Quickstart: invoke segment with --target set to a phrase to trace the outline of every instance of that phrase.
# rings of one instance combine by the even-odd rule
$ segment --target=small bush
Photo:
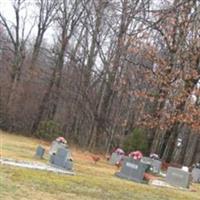
[[[59,136],[63,136],[63,133],[61,129],[59,124],[56,122],[52,120],[47,120],[49,121],[44,121],[40,123],[39,127],[36,133],[36,137],[43,138],[43,139],[52,140]]]
[[[143,129],[135,128],[132,133],[131,135],[130,135],[125,139],[123,147],[126,152],[130,152],[132,151],[139,150],[144,154],[146,154],[148,151],[148,142],[147,137],[144,130]]]

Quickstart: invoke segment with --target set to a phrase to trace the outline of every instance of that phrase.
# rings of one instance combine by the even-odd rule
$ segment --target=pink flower
[[[129,153],[129,157],[131,157],[136,160],[140,160],[143,156],[143,154],[139,151],[133,151],[135,152],[131,152]]]
[[[118,154],[119,155],[124,155],[125,153],[122,149],[118,148],[114,151],[114,152]]]
[[[56,141],[66,144],[67,142],[64,137],[59,137],[55,139],[57,140]]]

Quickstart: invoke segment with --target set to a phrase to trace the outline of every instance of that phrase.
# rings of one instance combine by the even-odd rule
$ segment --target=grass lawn
[[[74,160],[74,169],[77,175],[73,176],[63,175],[50,172],[40,171],[21,168],[17,168],[3,165],[0,165],[0,199],[3,200],[69,200],[107,200],[111,199],[116,200],[182,200],[200,200],[200,185],[196,184],[191,185],[195,192],[184,191],[172,189],[155,187],[144,184],[139,184],[117,178],[113,175],[117,170],[115,166],[114,167],[107,164],[106,160],[102,156],[100,161],[95,165],[92,161],[90,152],[84,152],[79,149],[72,148],[72,153]],[[35,161],[40,162],[34,158],[35,149],[39,143],[48,149],[50,145],[49,143],[31,138],[10,134],[0,131],[0,153],[2,157],[10,158],[20,160]],[[42,161],[43,162],[47,162],[47,157]]]

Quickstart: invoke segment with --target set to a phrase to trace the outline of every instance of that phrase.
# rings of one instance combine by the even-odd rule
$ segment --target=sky
[[[27,15],[28,17],[26,21],[25,32],[25,34],[28,34],[34,22],[35,17],[37,13],[36,13],[37,11],[35,5],[35,0],[25,0],[27,1],[27,5],[26,5],[28,9],[23,9],[22,12],[24,17],[27,14]],[[0,11],[10,22],[10,26],[12,25],[15,19],[15,16],[14,11],[12,7],[12,4],[13,0],[0,0]],[[46,33],[44,37],[44,39],[47,43],[52,44],[54,40],[53,39],[55,34],[55,29],[51,28],[49,28]],[[158,5],[161,5],[163,1],[164,2],[168,1],[166,0],[151,0],[153,1],[154,9],[156,9]],[[33,39],[37,32],[37,27],[35,26],[32,31],[32,33],[30,37]],[[26,10],[28,10],[28,12],[26,13]]]
[[[35,0],[25,0],[27,1],[27,5],[26,5],[28,9],[23,9],[22,8],[22,13],[21,11],[23,17],[27,15],[25,30],[25,35],[27,35],[32,27],[33,26],[35,17],[37,13],[36,7],[34,6],[35,4]],[[0,11],[6,19],[8,19],[10,23],[9,22],[10,27],[15,21],[15,14],[12,5],[13,0],[0,0]],[[48,43],[53,43],[53,29],[51,28],[52,29],[48,29],[44,37],[44,40]],[[32,37],[33,39],[37,32],[37,26],[34,26],[34,27],[31,33],[31,39]],[[28,10],[28,13],[27,11]]]

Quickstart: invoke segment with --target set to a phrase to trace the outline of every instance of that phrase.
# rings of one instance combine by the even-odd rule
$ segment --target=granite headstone
[[[124,155],[121,155],[115,152],[113,152],[110,158],[109,163],[112,165],[114,165],[118,163],[123,159]]]
[[[158,160],[153,159],[149,157],[144,157],[141,159],[141,163],[142,162],[151,166],[150,169],[153,173],[160,173],[161,166],[162,162]]]
[[[190,183],[190,173],[178,168],[173,167],[169,167],[167,171],[166,180],[167,183],[173,186],[185,188],[188,188]]]
[[[196,168],[193,168],[192,171],[192,178],[193,182],[200,183],[200,169]]]
[[[162,162],[158,160],[152,160],[151,168],[153,169],[151,169],[153,173],[160,173],[160,169],[161,169]]]
[[[59,148],[66,148],[67,146],[67,145],[62,143],[55,140],[56,141],[53,141],[50,148],[49,153],[51,155],[55,154]]]
[[[116,176],[130,180],[138,182],[142,182],[144,177],[144,174],[146,170],[148,167],[148,165],[139,161],[140,160],[134,160],[134,159],[129,157],[125,157],[122,166],[121,171],[116,173]]]
[[[58,167],[63,168],[68,170],[72,170],[73,165],[73,161],[71,159],[71,154],[69,149],[63,148],[58,148],[57,152],[55,154],[51,155],[50,159],[50,163]]]
[[[153,159],[149,158],[151,157],[144,157],[146,156],[142,157],[141,162],[145,163],[146,164],[152,165]]]

